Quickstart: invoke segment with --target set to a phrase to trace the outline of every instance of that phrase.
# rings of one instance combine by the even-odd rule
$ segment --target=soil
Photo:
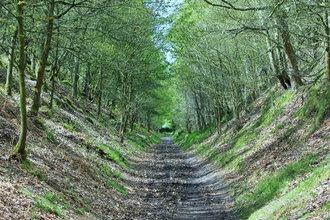
[[[224,181],[220,172],[211,165],[206,162],[199,159],[191,152],[184,152],[181,147],[173,143],[172,139],[168,136],[164,136],[162,142],[149,148],[144,157],[139,160],[135,160],[135,175],[126,178],[137,193],[130,195],[128,211],[123,218],[128,219],[218,219],[216,220],[224,219],[228,220],[233,219],[238,219],[238,214],[234,210],[233,199],[228,191],[229,187]]]

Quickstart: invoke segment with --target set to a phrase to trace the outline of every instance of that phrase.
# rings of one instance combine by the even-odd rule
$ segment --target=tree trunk
[[[12,38],[12,46],[10,50],[9,63],[8,62],[7,73],[5,88],[5,91],[7,95],[12,96],[12,81],[13,75],[12,75],[14,63],[14,57],[16,45],[16,41],[18,30],[16,29]]]
[[[48,21],[47,30],[46,40],[44,46],[42,56],[40,60],[40,65],[37,72],[37,82],[35,88],[33,102],[31,109],[31,112],[37,115],[41,104],[41,92],[42,86],[44,79],[44,74],[50,49],[51,49],[51,41],[53,33],[52,34],[53,30],[54,16],[53,18],[55,4],[55,0],[51,0],[49,7]]]
[[[99,76],[98,91],[98,96],[97,111],[97,115],[99,115],[101,111],[102,99],[102,86],[103,86],[102,82],[102,78],[103,74],[102,65],[100,65]]]
[[[26,100],[26,96],[25,77],[25,73],[24,73],[26,65],[25,60],[25,39],[24,26],[24,22],[23,15],[24,17],[23,4],[25,4],[17,0],[16,2],[17,6],[17,10],[18,16],[17,14],[18,27],[19,49],[19,66],[18,70],[19,74],[20,99],[20,103],[21,125],[21,129],[18,143],[16,145],[13,150],[13,154],[12,157],[13,157],[18,154],[20,155],[20,159],[22,160],[26,160],[26,151],[25,149],[27,133],[27,121]]]
[[[285,19],[287,17],[286,13],[282,10],[280,15],[278,17],[278,25],[281,27],[279,28],[283,42],[284,48],[286,54],[292,69],[292,73],[290,76],[292,89],[294,90],[298,89],[299,86],[303,85],[303,83],[300,76],[298,65],[296,58],[295,52],[292,46],[290,39],[289,27]]]
[[[73,88],[72,93],[73,97],[75,97],[76,99],[78,92],[78,85],[79,75],[79,71],[80,67],[79,60],[76,56],[74,59],[75,67],[74,65],[73,76]]]
[[[325,74],[325,78],[329,83],[330,81],[330,37],[329,20],[329,15],[327,9],[324,9],[324,13],[323,20],[324,24],[322,25],[324,26],[325,42],[326,46],[325,44],[326,51],[325,52],[325,67],[326,71]]]
[[[85,99],[88,100],[90,95],[89,93],[90,76],[90,72],[91,64],[89,61],[87,64],[87,69],[85,73],[84,82],[84,87],[83,92],[84,90]]]

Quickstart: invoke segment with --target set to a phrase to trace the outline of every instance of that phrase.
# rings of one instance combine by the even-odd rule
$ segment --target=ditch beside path
[[[224,219],[228,220],[233,219],[238,219],[238,215],[234,210],[233,199],[223,181],[220,173],[211,165],[204,161],[199,160],[190,152],[186,152],[179,146],[175,144],[169,136],[165,136],[160,143],[150,148],[147,153],[147,157],[135,162],[135,169],[139,176],[130,180],[136,194],[129,197],[130,204],[124,218],[125,219],[200,219],[219,220]]]

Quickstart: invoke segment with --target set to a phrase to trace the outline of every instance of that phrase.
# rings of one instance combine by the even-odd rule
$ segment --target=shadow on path
[[[219,172],[206,162],[198,159],[190,152],[184,152],[181,147],[175,144],[169,136],[164,136],[162,142],[149,149],[150,158],[146,158],[138,163],[135,167],[138,173],[143,173],[143,181],[131,181],[140,197],[133,199],[136,206],[129,211],[129,216],[133,219],[214,219],[219,220],[224,219],[228,220],[233,219],[238,219],[238,215],[234,210],[233,200],[224,184]]]

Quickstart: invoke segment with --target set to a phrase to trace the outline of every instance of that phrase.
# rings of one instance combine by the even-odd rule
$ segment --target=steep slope
[[[14,88],[15,92],[12,98],[5,95],[4,86],[1,82],[0,87],[0,192],[0,216],[5,219],[118,219],[124,217],[129,205],[126,200],[126,195],[133,192],[131,186],[122,178],[124,174],[133,172],[133,167],[130,163],[134,157],[143,157],[144,149],[159,138],[149,133],[142,127],[137,127],[133,133],[129,134],[124,144],[120,144],[115,117],[111,112],[104,111],[98,117],[95,112],[96,107],[92,104],[82,100],[78,101],[71,97],[62,85],[56,85],[57,90],[53,109],[48,109],[49,93],[44,93],[42,97],[43,106],[38,116],[29,115],[28,136],[27,148],[28,152],[28,161],[22,164],[14,160],[8,160],[12,147],[17,140],[20,126],[19,121],[18,88]],[[28,97],[31,97],[34,82],[27,79],[27,85]],[[1,79],[5,79],[5,71],[1,70]],[[27,99],[29,107],[31,104],[31,98]]]
[[[243,219],[330,219],[330,157],[329,153],[330,107],[329,103],[330,97],[329,86],[323,83],[302,88],[298,92],[284,91],[276,87],[271,89],[253,103],[248,110],[244,113],[237,127],[237,121],[232,121],[228,126],[224,125],[221,135],[214,133],[212,128],[176,138],[184,147],[196,150],[202,156],[215,163],[228,173],[224,176],[236,186],[233,190],[236,195],[236,204]]]

